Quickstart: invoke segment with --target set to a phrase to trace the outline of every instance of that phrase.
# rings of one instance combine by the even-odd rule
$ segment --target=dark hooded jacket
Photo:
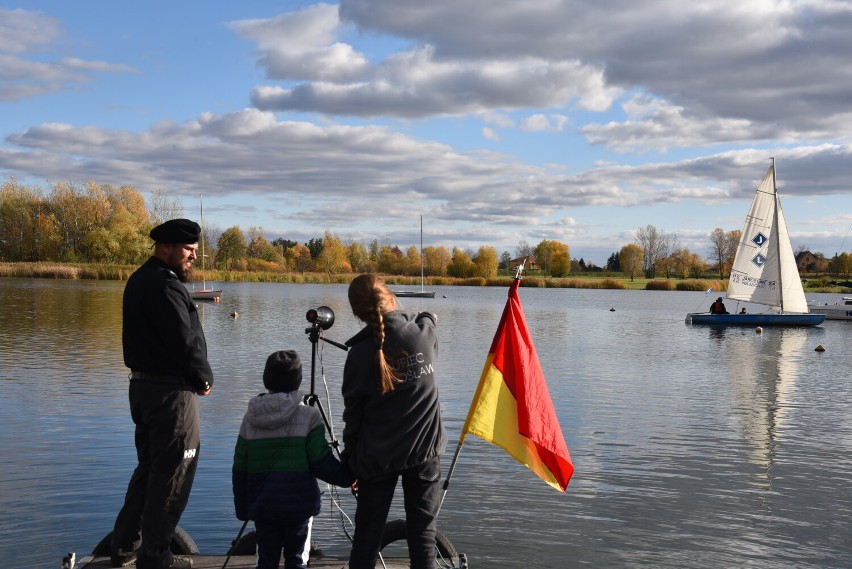
[[[298,522],[318,514],[321,506],[319,489],[315,477],[339,486],[349,486],[354,480],[352,473],[334,457],[331,447],[325,436],[325,428],[318,408],[303,404],[300,391],[262,394],[252,399],[242,422],[235,450],[232,480],[236,515],[238,519],[271,522]]]
[[[160,259],[153,256],[128,278],[123,297],[123,350],[125,365],[132,370],[150,373],[167,378],[173,378],[180,388],[193,391],[206,389],[213,385],[213,375],[207,357],[207,346],[196,307],[177,275]]]
[[[435,316],[426,312],[418,314],[394,311],[384,315],[385,331],[385,355],[404,381],[387,394],[380,394],[377,384],[378,370],[375,357],[378,346],[368,326],[345,343],[350,347],[344,369],[342,391],[344,402],[343,418],[345,422],[343,434],[344,450],[341,456],[360,480],[412,468],[444,452],[447,440],[442,421],[436,377],[436,363],[438,352],[438,341]]]

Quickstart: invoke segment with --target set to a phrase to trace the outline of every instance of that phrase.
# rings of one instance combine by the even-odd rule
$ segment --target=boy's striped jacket
[[[350,486],[355,477],[348,468],[337,460],[325,435],[324,423],[318,409],[302,404],[302,394],[298,391],[261,394],[251,399],[241,425],[235,451],[232,478],[236,517],[241,520],[259,520],[269,522],[284,522],[304,520],[319,513],[321,505],[317,478],[339,486]]]

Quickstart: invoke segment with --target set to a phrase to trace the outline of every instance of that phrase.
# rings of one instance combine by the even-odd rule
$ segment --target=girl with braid
[[[435,315],[427,312],[415,313],[402,310],[393,294],[378,275],[362,273],[352,281],[347,292],[352,311],[366,326],[346,343],[349,347],[343,375],[344,422],[342,462],[347,463],[356,476],[357,503],[353,544],[349,562],[350,569],[375,568],[383,531],[398,480],[402,480],[410,563],[412,569],[434,569],[436,562],[435,544],[436,518],[440,500],[440,456],[446,448],[446,434],[442,424],[436,379],[438,344]]]

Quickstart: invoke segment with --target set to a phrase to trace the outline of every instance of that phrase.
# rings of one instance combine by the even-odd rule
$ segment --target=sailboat
[[[757,189],[744,225],[732,268],[726,295],[727,299],[764,305],[770,307],[769,312],[750,314],[731,314],[689,313],[686,317],[686,323],[728,326],[747,325],[768,326],[810,326],[822,324],[826,315],[810,313],[801,282],[776,186],[774,158],[772,162]]]
[[[420,291],[396,290],[392,292],[398,297],[430,298],[434,298],[436,292],[432,291],[426,291],[424,287],[424,271],[423,248],[423,240],[422,217],[420,215],[420,260],[421,264],[420,271]]]
[[[193,289],[190,293],[191,298],[195,300],[203,300],[220,301],[222,294],[222,289],[207,289],[205,270],[206,257],[204,248],[205,239],[203,233],[203,196],[200,195],[200,203],[201,231],[202,231],[200,240],[201,258],[202,289]]]

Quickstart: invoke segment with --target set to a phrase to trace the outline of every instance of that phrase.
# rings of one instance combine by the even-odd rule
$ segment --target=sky
[[[306,242],[329,231],[343,240],[418,247],[421,215],[424,245],[475,250],[486,244],[514,255],[522,242],[534,246],[543,239],[567,242],[572,257],[601,265],[648,224],[676,237],[678,245],[709,258],[712,230],[740,230],[755,189],[774,157],[779,191],[794,246],[829,255],[852,249],[852,60],[852,2],[829,0],[779,1],[677,0],[466,0],[427,2],[407,0],[341,0],[340,4],[289,1],[121,2],[103,0],[0,2],[0,178],[50,190],[55,183],[133,185],[147,197],[156,189],[183,203],[184,215],[197,220],[202,194],[205,226],[261,228],[266,237]]]

